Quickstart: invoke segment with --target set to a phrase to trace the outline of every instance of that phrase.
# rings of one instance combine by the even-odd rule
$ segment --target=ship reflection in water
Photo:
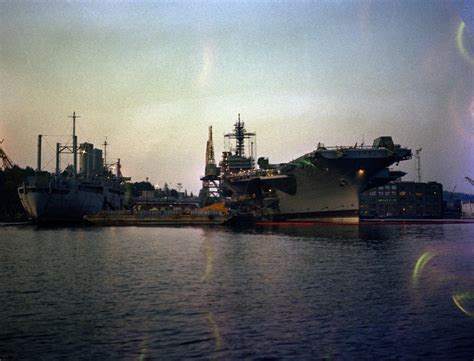
[[[328,359],[470,359],[474,353],[472,341],[474,274],[474,226],[470,224],[437,225],[262,226],[240,231],[226,228],[112,227],[65,228],[4,227],[0,244],[0,295],[3,300],[0,315],[0,355],[2,359],[66,358],[101,359],[177,359],[190,358],[253,359],[257,358]]]

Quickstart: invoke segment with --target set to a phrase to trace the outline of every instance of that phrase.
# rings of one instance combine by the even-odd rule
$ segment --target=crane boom
[[[7,155],[1,146],[1,145],[4,141],[4,139],[3,138],[0,142],[0,158],[2,161],[1,169],[3,170],[6,169],[10,169],[13,167],[13,163],[9,157]]]

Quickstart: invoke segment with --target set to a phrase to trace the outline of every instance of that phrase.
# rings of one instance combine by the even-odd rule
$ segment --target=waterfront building
[[[443,217],[449,219],[458,219],[462,217],[462,200],[460,199],[452,199],[452,195],[448,199],[444,199],[443,204]]]
[[[474,202],[469,201],[467,202],[463,202],[461,203],[462,207],[462,218],[473,219],[474,217]]]
[[[414,182],[393,182],[361,193],[360,204],[360,218],[441,218],[443,215],[443,189],[442,184],[435,182],[422,183]]]

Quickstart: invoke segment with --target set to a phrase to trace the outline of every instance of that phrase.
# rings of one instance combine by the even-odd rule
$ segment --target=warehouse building
[[[442,218],[443,214],[443,189],[442,184],[435,182],[422,183],[414,182],[394,182],[367,191],[362,193],[360,199],[360,218]]]

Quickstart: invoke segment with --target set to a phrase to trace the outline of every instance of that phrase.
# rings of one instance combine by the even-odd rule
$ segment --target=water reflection
[[[215,320],[212,312],[208,312],[207,319],[209,323],[210,327],[212,331],[212,334],[215,340],[215,351],[218,351],[222,349],[222,343],[223,345],[221,334],[220,336],[220,331],[217,323]]]
[[[359,240],[362,241],[376,241],[381,243],[384,241],[395,241],[406,238],[423,239],[443,239],[445,232],[444,227],[440,226],[412,224],[386,224],[382,223],[350,225],[328,224],[296,224],[264,224],[258,225],[252,228],[233,228],[226,231],[231,232],[258,235],[282,235],[299,238],[324,239],[329,239],[349,241]]]
[[[201,278],[201,287],[202,297],[213,301],[207,303],[207,311],[206,320],[208,324],[210,332],[215,342],[215,352],[219,352],[223,346],[223,342],[219,326],[215,319],[214,315],[216,303],[214,300],[216,296],[214,289],[209,287],[209,283],[211,282],[214,271],[214,255],[215,251],[213,243],[215,234],[214,234],[207,229],[203,231],[204,238],[202,247],[204,247],[203,254],[204,252],[204,271]]]
[[[142,361],[146,360],[149,353],[149,338],[147,337],[141,341],[140,346],[140,351],[137,361]]]
[[[359,225],[346,225],[316,224],[318,225],[310,224],[300,224],[290,225],[284,224],[286,225],[261,225],[255,228],[255,233],[268,234],[280,234],[293,237],[316,238],[343,239],[355,239],[360,238],[361,229]]]
[[[418,358],[433,356],[448,359],[463,359],[473,354],[472,331],[474,268],[474,227],[467,225],[360,225],[353,226],[260,227],[240,230],[221,228],[137,228],[133,227],[81,229],[6,229],[0,245],[0,297],[5,301],[0,306],[1,324],[0,339],[5,341],[5,354],[12,359],[55,358],[96,358],[160,359],[165,355],[167,359],[195,358],[200,359],[316,359],[327,356],[336,359],[365,359],[369,354],[376,359],[402,359],[408,355]]]
[[[366,224],[352,225],[322,224],[284,224],[280,225],[272,224],[270,225],[259,225],[253,228],[239,229],[232,229],[233,232],[240,232],[245,234],[264,235],[281,235],[296,238],[338,240],[349,242],[354,241],[374,241],[381,242],[393,239],[394,240],[400,239],[401,234],[404,233],[403,226],[397,225],[364,225]]]
[[[214,249],[212,243],[212,242],[209,237],[206,237],[204,242],[205,252],[204,250],[205,256],[205,270],[202,276],[201,281],[202,282],[207,282],[209,279],[213,270],[214,253]]]

